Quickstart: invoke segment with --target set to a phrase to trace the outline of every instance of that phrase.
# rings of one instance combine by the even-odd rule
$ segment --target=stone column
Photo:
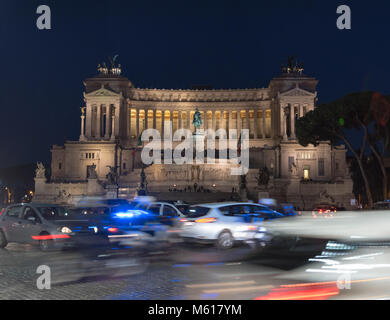
[[[111,141],[115,141],[115,128],[116,130],[115,125],[115,115],[112,115],[112,119],[111,128],[112,128],[111,135]]]
[[[266,137],[266,110],[267,109],[263,108],[262,115],[262,136],[264,140]]]
[[[92,106],[89,102],[87,105],[86,112],[86,132],[85,134],[87,138],[91,138],[92,134]]]
[[[178,112],[178,129],[181,129],[182,127],[182,112],[180,109]]]
[[[83,115],[81,115],[81,132],[79,140],[81,141],[85,141],[84,128],[84,122],[85,116]]]
[[[246,114],[245,121],[245,129],[248,129],[250,133],[249,115],[249,110],[247,110],[249,109],[245,110]]]
[[[284,109],[281,105],[280,112],[280,136],[282,136],[283,138],[284,134]]]
[[[233,126],[233,110],[229,110],[229,130],[234,128],[232,128]]]
[[[290,107],[290,137],[291,139],[295,139],[295,116],[294,107],[292,104]]]
[[[131,136],[131,108],[129,107],[127,108],[128,112],[127,111],[128,118],[127,116],[128,122],[127,121],[128,125],[127,127],[129,129],[127,130],[128,134],[127,133],[129,139]]]
[[[97,105],[97,110],[96,127],[96,136],[99,140],[101,137],[101,111],[102,105],[98,104],[100,105]]]
[[[110,105],[109,103],[106,107],[106,117],[105,130],[105,134],[104,138],[108,139],[110,137],[110,133],[109,132],[111,119],[110,118],[111,112]]]
[[[212,128],[215,132],[216,127],[215,114],[215,110],[210,111],[212,112]]]
[[[145,109],[144,124],[144,130],[148,129],[148,117],[149,109]]]
[[[137,107],[136,112],[136,138],[138,138],[139,134],[139,110]]]
[[[258,137],[257,133],[258,129],[257,120],[258,122],[258,109],[257,111],[255,108],[253,117],[254,125],[254,139],[257,139]]]
[[[241,110],[237,110],[237,136],[238,138],[241,134],[242,124],[241,114]]]
[[[119,102],[115,104],[115,136],[119,136],[120,132],[119,133],[120,125],[119,127],[120,113],[120,102]]]
[[[156,121],[156,109],[154,109],[153,112],[153,129],[156,129],[157,128]]]
[[[283,109],[283,116],[282,114],[283,120],[283,140],[287,140],[287,113],[286,115]]]
[[[165,139],[163,138],[164,136],[164,129],[165,125],[164,127],[165,117],[165,110],[161,110],[162,114],[161,125],[161,139]]]

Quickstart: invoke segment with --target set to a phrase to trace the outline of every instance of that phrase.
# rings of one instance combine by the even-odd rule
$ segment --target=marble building
[[[302,67],[289,61],[279,76],[272,79],[267,88],[239,89],[211,89],[201,87],[183,90],[138,88],[128,79],[122,75],[121,67],[112,62],[110,67],[98,65],[98,75],[85,79],[84,103],[80,120],[81,133],[78,141],[66,141],[65,146],[52,146],[51,176],[48,182],[42,175],[36,177],[35,201],[69,202],[84,196],[96,196],[132,198],[139,187],[142,164],[140,157],[142,146],[139,142],[140,135],[146,128],[154,128],[163,133],[167,121],[171,121],[173,129],[187,128],[194,132],[192,120],[197,107],[202,117],[202,129],[238,129],[245,128],[249,130],[250,168],[246,176],[247,197],[256,201],[261,192],[281,201],[293,203],[299,207],[308,209],[315,204],[324,201],[348,207],[352,198],[352,183],[346,162],[346,150],[344,146],[331,146],[327,141],[315,146],[303,147],[297,143],[295,132],[295,120],[315,107],[317,99],[316,87],[318,82],[315,78],[305,75]],[[234,189],[239,191],[241,178],[230,174],[231,163],[221,163],[217,158],[214,164],[208,163],[200,165],[152,164],[145,168],[148,192],[174,199],[189,195],[195,200],[197,195],[180,192],[167,192],[174,189],[181,190],[194,183],[212,191],[201,196],[203,200],[216,194],[227,195]],[[270,176],[267,185],[259,185],[259,168],[268,168]]]

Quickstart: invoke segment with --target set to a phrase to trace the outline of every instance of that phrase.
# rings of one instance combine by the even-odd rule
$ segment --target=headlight
[[[62,233],[72,233],[72,230],[70,228],[66,227],[62,227],[61,230]]]

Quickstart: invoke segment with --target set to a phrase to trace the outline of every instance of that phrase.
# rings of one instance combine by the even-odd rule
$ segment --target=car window
[[[148,208],[148,212],[152,213],[156,215],[160,215],[160,209],[161,205],[159,204],[154,204],[152,205]]]
[[[168,205],[165,204],[163,207],[163,216],[178,216],[178,214],[176,210],[172,207]]]
[[[14,206],[12,207],[7,210],[7,214],[6,215],[10,217],[15,217],[15,218],[19,217],[19,215],[21,210],[21,206]]]
[[[23,214],[23,218],[24,220],[28,220],[29,218],[34,217],[36,222],[41,222],[40,219],[36,213],[33,208],[29,207],[26,207],[24,210]]]
[[[251,208],[251,214],[260,216],[261,217],[265,219],[265,220],[270,219],[278,218],[283,217],[283,214],[276,212],[269,208],[265,206],[250,206]]]
[[[97,217],[106,216],[110,214],[110,209],[107,207],[90,207],[88,208],[77,208],[69,210],[72,215],[76,216],[93,217]]]
[[[58,207],[52,206],[54,207],[39,207],[37,208],[40,213],[45,220],[63,220],[76,219],[81,217],[77,215],[73,212],[63,207]]]
[[[207,214],[210,210],[210,208],[201,206],[193,206],[188,209],[188,212],[187,217],[190,218],[196,218],[201,217],[207,215]]]
[[[225,215],[245,215],[250,213],[250,207],[247,205],[233,205],[231,206],[225,206],[220,208],[219,210]]]
[[[186,215],[188,212],[188,210],[190,206],[187,204],[177,204],[179,205],[175,205],[177,206],[175,207],[179,209],[181,213]]]

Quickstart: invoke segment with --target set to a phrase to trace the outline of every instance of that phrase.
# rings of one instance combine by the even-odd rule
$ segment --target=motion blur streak
[[[273,286],[271,285],[263,285],[261,286],[253,286],[241,288],[232,288],[207,290],[203,290],[204,293],[217,293],[236,292],[241,292],[248,291],[261,290],[273,288]]]
[[[314,289],[312,285],[308,285],[298,290],[289,287],[277,288],[272,290],[268,295],[255,298],[255,300],[324,300],[332,296],[339,294],[339,290],[336,284],[325,284],[318,285]]]
[[[197,288],[218,286],[220,287],[224,286],[237,285],[246,285],[255,284],[255,281],[242,281],[238,282],[230,282],[216,283],[212,283],[198,284],[186,285],[186,287],[191,288]]]
[[[71,237],[68,235],[42,235],[40,236],[32,236],[32,239],[37,240],[44,240],[61,239],[67,239]]]

